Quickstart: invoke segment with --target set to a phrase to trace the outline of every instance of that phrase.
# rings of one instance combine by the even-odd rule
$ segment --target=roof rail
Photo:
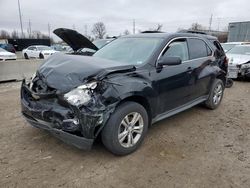
[[[209,35],[205,32],[192,30],[181,30],[177,32],[180,33],[189,33],[198,34]]]
[[[147,31],[148,30],[140,32],[141,33],[163,33],[165,32],[159,31],[149,31],[151,30]]]

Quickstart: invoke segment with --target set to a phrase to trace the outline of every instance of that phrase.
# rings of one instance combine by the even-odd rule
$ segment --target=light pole
[[[24,37],[23,29],[22,22],[22,18],[20,5],[20,1],[18,0],[18,3],[19,15],[20,22],[21,30],[22,37]]]

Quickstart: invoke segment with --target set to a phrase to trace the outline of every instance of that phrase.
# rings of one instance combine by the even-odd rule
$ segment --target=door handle
[[[188,73],[191,74],[193,70],[193,68],[192,67],[188,67],[187,70]]]

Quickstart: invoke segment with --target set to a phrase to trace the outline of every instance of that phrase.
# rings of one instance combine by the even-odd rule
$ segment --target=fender
[[[113,103],[117,102],[119,105],[119,103],[127,98],[132,97],[141,97],[147,100],[149,105],[150,105],[152,115],[153,117],[156,113],[157,95],[158,97],[157,91],[151,86],[153,85],[150,79],[149,78],[149,73],[144,71],[136,71],[134,72],[112,77],[107,80],[111,83],[116,83],[114,84],[110,84],[102,95],[104,99],[103,103],[107,105],[107,103]]]

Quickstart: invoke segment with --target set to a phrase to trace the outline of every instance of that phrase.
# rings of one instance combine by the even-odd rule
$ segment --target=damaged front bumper
[[[235,79],[239,77],[239,78],[244,77],[250,78],[250,67],[248,68],[247,66],[246,68],[239,66],[241,65],[234,66],[230,65],[228,68],[228,78],[232,78]]]
[[[70,106],[68,103],[58,96],[52,94],[47,96],[40,96],[33,92],[25,82],[23,79],[21,90],[21,101],[22,113],[25,118],[32,126],[49,131],[51,133],[56,137],[60,139],[66,143],[74,146],[80,149],[86,150],[91,149],[95,138],[98,133],[102,127],[103,119],[103,113],[99,112],[98,110],[94,112],[83,108],[81,109],[74,107]]]

